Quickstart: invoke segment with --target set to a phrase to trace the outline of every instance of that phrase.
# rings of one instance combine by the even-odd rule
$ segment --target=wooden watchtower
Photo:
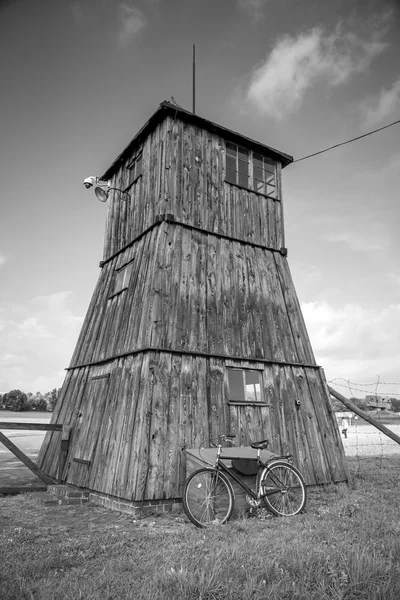
[[[223,433],[235,434],[238,447],[261,438],[270,438],[273,452],[293,453],[309,484],[347,480],[344,454],[323,371],[316,364],[288,266],[284,237],[281,183],[281,170],[292,161],[291,157],[164,101],[102,177],[111,187],[129,192],[110,191],[103,257],[100,275],[54,412],[53,421],[71,426],[72,435],[62,480],[94,491],[101,496],[135,501],[180,498],[185,472],[185,448],[196,448]],[[40,453],[39,466],[48,474],[57,476],[58,434],[48,433]]]

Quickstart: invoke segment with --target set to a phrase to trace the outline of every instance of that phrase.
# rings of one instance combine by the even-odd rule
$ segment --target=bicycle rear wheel
[[[234,493],[231,484],[224,474],[216,470],[207,468],[203,468],[196,471],[189,476],[185,483],[183,493],[183,503],[184,509],[189,519],[198,527],[205,527],[217,524],[222,524],[228,521],[232,514],[234,501]]]
[[[284,461],[277,461],[265,468],[262,473],[260,480],[261,494],[269,510],[277,516],[293,516],[298,514],[305,508],[307,494],[304,480],[301,474],[295,467]]]

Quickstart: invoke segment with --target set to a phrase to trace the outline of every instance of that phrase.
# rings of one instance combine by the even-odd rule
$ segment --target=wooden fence
[[[41,480],[48,485],[53,484],[57,481],[45,473],[1,431],[2,430],[24,430],[28,431],[32,430],[41,431],[60,431],[61,435],[58,466],[58,483],[62,482],[62,474],[67,454],[70,434],[70,427],[63,426],[62,424],[46,424],[33,422],[29,423],[11,422],[0,422],[0,443],[1,443]]]

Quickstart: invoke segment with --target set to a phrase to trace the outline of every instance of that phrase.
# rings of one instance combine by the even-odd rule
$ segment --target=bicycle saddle
[[[262,450],[267,448],[269,444],[269,440],[263,440],[261,441],[252,443],[251,446],[253,448]]]

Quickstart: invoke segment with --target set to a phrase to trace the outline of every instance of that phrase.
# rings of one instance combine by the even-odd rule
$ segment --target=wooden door
[[[67,478],[67,482],[84,487],[87,483],[100,435],[102,422],[107,401],[107,395],[109,379],[109,374],[92,377],[89,381],[86,386],[83,399],[73,432],[72,446],[70,452],[69,461],[70,465]]]

